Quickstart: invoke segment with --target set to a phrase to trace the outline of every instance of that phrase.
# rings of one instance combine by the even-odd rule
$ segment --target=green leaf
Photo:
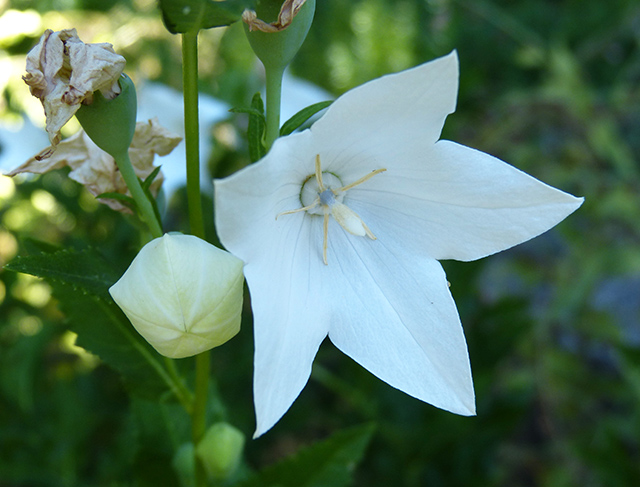
[[[108,297],[108,288],[118,280],[122,273],[110,263],[95,249],[90,248],[81,251],[70,249],[61,250],[51,253],[42,253],[34,255],[20,256],[15,258],[4,267],[9,270],[29,274],[51,281],[60,282],[70,285],[74,288],[98,296]]]
[[[155,198],[151,192],[150,187],[153,180],[158,173],[161,167],[157,167],[149,176],[145,181],[142,181],[138,178],[140,180],[142,189],[146,197],[150,203],[154,213],[155,217],[158,222],[162,222],[162,218]],[[149,184],[146,183],[149,182]]]
[[[181,386],[165,366],[164,360],[135,330],[126,317],[113,301],[108,293],[108,288],[117,281],[122,273],[92,248],[84,250],[60,250],[56,252],[17,257],[5,266],[6,269],[29,274],[43,278],[52,286],[53,292],[69,322],[70,328],[78,334],[77,344],[98,356],[106,363],[121,373],[125,382],[133,393],[158,400],[170,391],[184,396]]]
[[[231,109],[230,108],[229,112],[236,113],[242,113],[256,116],[261,117],[264,119],[264,114],[263,110],[259,110],[259,109],[251,107],[236,107]]]
[[[299,111],[283,124],[280,130],[280,136],[285,136],[290,134],[317,113],[331,105],[334,101],[330,100],[328,101],[320,102],[309,106]]]
[[[371,423],[338,432],[326,440],[320,442],[303,449],[282,461],[259,472],[244,482],[240,483],[238,487],[320,487],[326,486],[337,487],[346,487],[351,483],[354,467],[361,459],[374,431],[374,427]]]
[[[154,170],[142,183],[142,188],[148,190],[159,173],[161,169],[161,166],[157,166]]]
[[[251,113],[249,114],[248,135],[248,141],[249,153],[251,161],[255,162],[261,159],[266,153],[266,149],[264,143],[264,137],[266,125],[266,121],[264,115],[264,105],[260,93],[256,93],[253,97],[251,104]]]
[[[202,0],[160,0],[159,4],[161,9],[164,23],[168,31],[174,34],[189,32],[229,25],[239,20],[243,11],[250,3],[245,0],[230,0],[224,1]]]
[[[60,307],[66,316],[71,330],[78,334],[77,344],[94,354],[121,374],[123,380],[129,391],[138,396],[156,400],[169,396],[168,392],[178,388],[164,366],[161,356],[137,333],[121,310],[110,300],[86,293],[60,281],[52,284],[54,297],[59,301]]]

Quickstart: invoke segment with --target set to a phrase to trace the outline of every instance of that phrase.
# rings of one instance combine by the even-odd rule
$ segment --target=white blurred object
[[[179,134],[184,138],[185,133],[184,124],[184,110],[182,93],[167,86],[159,83],[145,83],[138,86],[138,122],[157,117],[162,126]],[[212,149],[211,136],[211,130],[212,126],[228,117],[228,105],[208,95],[200,94],[199,101],[199,127],[201,182],[201,189],[211,192],[212,182],[208,174],[207,165]],[[186,185],[186,167],[185,144],[183,140],[171,153],[158,159],[156,163],[162,165],[162,172],[166,178],[163,185],[167,200],[179,188]]]
[[[0,173],[6,173],[23,163],[37,153],[50,145],[48,137],[46,133],[42,128],[34,126],[26,116],[14,122],[0,120]]]

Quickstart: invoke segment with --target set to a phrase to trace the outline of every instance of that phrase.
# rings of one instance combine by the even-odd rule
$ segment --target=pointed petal
[[[475,401],[467,348],[459,317],[442,268],[437,261],[406,253],[397,242],[354,238],[334,230],[330,235],[330,268],[333,264],[343,277],[333,282],[335,288],[333,306],[336,310],[332,317],[329,337],[337,347],[379,378],[401,391],[437,407],[462,415],[475,415]]]
[[[254,323],[255,349],[254,374],[254,397],[257,424],[254,437],[259,436],[271,428],[286,412],[305,386],[310,376],[313,360],[328,331],[327,309],[318,287],[321,282],[309,282],[309,275],[317,275],[320,266],[324,266],[320,253],[322,237],[316,234],[311,240],[309,218],[303,219],[302,215],[291,215],[289,222],[283,221],[281,225],[282,235],[272,234],[269,241],[265,241],[266,235],[255,236],[265,244],[265,259],[245,267],[245,274],[251,294]],[[318,247],[310,253],[309,244],[312,240]],[[322,217],[315,217],[316,222],[321,222]]]
[[[390,147],[418,144],[427,148],[438,140],[446,117],[455,110],[458,86],[458,54],[454,51],[448,55],[408,70],[381,77],[351,90],[340,97],[331,105],[323,117],[312,126],[311,130],[317,139],[324,170],[329,171],[339,168],[346,184],[356,180],[371,170],[369,165],[362,166],[352,159],[361,154],[360,160],[376,162],[378,153]]]
[[[380,240],[386,238],[401,241],[403,246],[416,253],[423,252],[435,259],[475,260],[524,242],[550,229],[578,208],[583,200],[549,186],[496,158],[484,153],[449,141],[439,141],[428,153],[420,153],[415,149],[398,150],[393,157],[404,162],[373,178],[364,185],[351,190],[343,202],[358,213]]]
[[[217,231],[221,241],[229,251],[246,262],[245,275],[251,294],[251,302],[254,318],[255,351],[254,374],[254,397],[257,421],[256,438],[271,428],[289,408],[307,382],[311,372],[311,366],[320,344],[328,332],[327,313],[317,287],[320,283],[308,278],[322,271],[322,216],[311,217],[305,212],[275,217],[283,211],[300,208],[300,182],[314,171],[315,154],[308,145],[311,141],[310,132],[292,135],[297,143],[289,144],[276,141],[270,153],[270,164],[257,163],[223,180],[215,180],[215,207]],[[306,171],[297,172],[291,167],[306,167]],[[302,161],[298,158],[308,154],[314,154]],[[314,227],[317,233],[309,234]]]

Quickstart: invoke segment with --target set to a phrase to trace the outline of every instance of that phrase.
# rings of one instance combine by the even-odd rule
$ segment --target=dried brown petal
[[[256,12],[248,9],[243,12],[242,19],[248,26],[250,31],[259,30],[259,31],[271,33],[281,31],[288,27],[299,10],[307,0],[285,0],[282,6],[276,21],[271,23],[267,23],[262,20],[257,18]]]
[[[56,151],[47,160],[38,159],[40,153],[6,175],[11,176],[26,172],[40,174],[67,166],[71,168],[69,177],[82,184],[95,196],[105,193],[115,192],[127,195],[127,188],[114,160],[111,156],[97,147],[84,131],[79,132],[59,143]],[[181,142],[181,137],[161,127],[156,118],[145,122],[138,122],[129,152],[131,161],[137,176],[144,180],[157,168],[153,163],[155,155],[167,155]],[[112,199],[100,199],[114,210],[127,212],[129,210],[120,201]],[[164,180],[161,172],[151,185],[151,191],[155,196]]]
[[[46,118],[46,127],[53,149],[60,143],[60,130],[73,116],[82,103],[91,101],[94,92],[100,90],[106,98],[114,98],[119,92],[118,79],[125,67],[125,58],[115,53],[111,45],[106,43],[94,44],[85,44],[78,38],[75,28],[55,32],[49,30],[45,31],[38,44],[28,54],[26,60],[27,73],[23,78],[28,85],[32,94],[42,101]],[[41,153],[42,158],[50,156],[52,150]]]

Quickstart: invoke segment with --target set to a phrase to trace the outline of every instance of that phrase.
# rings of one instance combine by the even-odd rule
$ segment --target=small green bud
[[[121,89],[121,93],[111,100],[106,98],[99,92],[94,93],[92,104],[83,104],[75,115],[87,134],[97,146],[114,157],[127,152],[130,146],[135,132],[137,111],[137,102],[135,86],[130,78],[123,73],[117,81]]]
[[[261,60],[267,69],[284,69],[291,61],[299,50],[307,35],[313,20],[315,9],[315,0],[286,0],[283,4],[282,0],[260,0],[256,6],[256,11],[246,10],[243,14],[243,20],[245,24],[245,31],[250,44],[257,57]],[[269,23],[259,19],[276,19]]]
[[[214,424],[208,429],[196,448],[196,454],[202,463],[210,478],[221,480],[228,478],[235,472],[241,460],[244,447],[245,437],[241,431],[228,423],[224,422],[220,422]]]
[[[172,358],[181,358],[192,356],[223,344],[237,334],[240,328],[243,293],[243,262],[234,256],[194,236],[178,234],[167,234],[153,240],[144,246],[123,276],[108,290],[116,303],[122,309],[138,332],[162,355]]]
[[[180,480],[181,487],[195,487],[195,449],[193,443],[189,442],[181,445],[176,452],[172,460],[172,466],[177,475]]]

